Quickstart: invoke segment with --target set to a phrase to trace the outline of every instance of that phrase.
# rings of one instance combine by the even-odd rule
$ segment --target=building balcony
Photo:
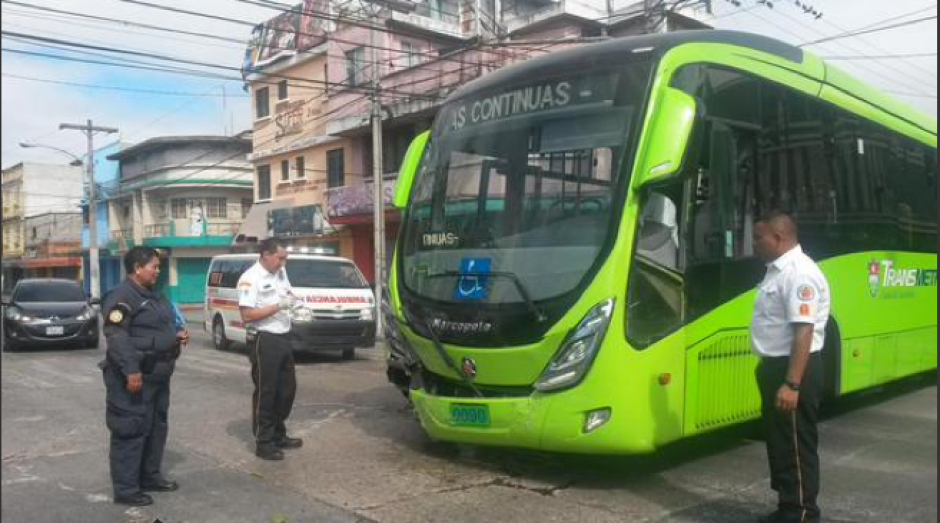
[[[127,229],[112,230],[110,234],[110,240],[107,246],[108,250],[113,252],[126,251],[136,246],[136,241],[135,243],[133,228],[125,228]]]
[[[459,39],[465,39],[473,35],[465,35],[461,29],[459,18],[453,14],[434,11],[428,4],[416,4],[414,11],[407,13],[391,10],[390,25],[399,25],[422,31]]]
[[[144,232],[143,245],[154,248],[207,247],[227,247],[238,232],[241,222],[233,220],[216,220],[192,224],[189,219],[176,219],[144,226]]]
[[[586,3],[570,0],[563,0],[549,3],[542,8],[513,16],[506,14],[505,25],[510,34],[529,27],[562,16],[572,16],[587,20],[603,20],[607,15],[606,11]]]
[[[368,182],[348,186],[332,188],[326,191],[326,211],[328,220],[332,223],[341,224],[353,219],[353,217],[371,217],[374,212],[374,183]],[[387,173],[384,178],[384,207],[386,211],[393,209],[393,200],[397,185],[397,172],[395,173]]]

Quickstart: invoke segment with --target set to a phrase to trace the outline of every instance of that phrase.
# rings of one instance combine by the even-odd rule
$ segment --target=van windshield
[[[293,287],[308,288],[352,288],[359,289],[368,288],[368,284],[354,264],[348,262],[304,259],[288,259],[286,266],[288,277]]]

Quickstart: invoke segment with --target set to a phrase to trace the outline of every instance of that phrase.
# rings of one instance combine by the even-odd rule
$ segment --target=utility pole
[[[87,155],[86,164],[89,188],[89,253],[90,289],[92,298],[101,298],[100,282],[99,243],[97,230],[98,202],[97,190],[94,175],[94,152],[93,137],[96,132],[108,134],[117,133],[119,129],[107,127],[95,126],[90,118],[86,124],[70,124],[64,123],[59,126],[59,130],[77,130],[83,132],[87,138]]]
[[[372,105],[371,110],[373,171],[374,195],[374,244],[375,266],[376,331],[377,337],[383,337],[381,303],[385,281],[385,223],[384,200],[383,159],[382,154],[383,136],[381,102],[379,94],[380,71],[377,45],[375,40],[376,28],[379,12],[379,6],[372,1],[373,17],[373,24],[370,30],[372,81]]]

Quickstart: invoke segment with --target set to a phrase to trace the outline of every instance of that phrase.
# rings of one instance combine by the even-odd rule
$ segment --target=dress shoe
[[[275,461],[284,459],[284,455],[282,451],[276,448],[272,447],[258,447],[256,450],[256,456],[262,459],[266,460]]]
[[[176,481],[168,480],[163,479],[156,482],[148,483],[142,485],[142,491],[169,492],[175,491],[180,487]]]
[[[114,497],[114,504],[119,504],[133,506],[147,506],[153,504],[153,500],[149,495],[139,492],[128,496]]]
[[[801,519],[800,515],[795,515],[790,513],[778,510],[769,514],[762,516],[757,519],[757,523],[820,523],[821,519],[817,516],[813,516]]]
[[[303,440],[300,438],[293,438],[284,436],[286,437],[280,439],[275,442],[276,448],[287,449],[293,449],[300,448],[303,444]]]

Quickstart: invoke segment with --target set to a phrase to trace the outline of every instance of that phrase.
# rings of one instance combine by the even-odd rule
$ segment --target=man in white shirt
[[[799,244],[797,226],[790,216],[775,211],[756,224],[754,231],[755,250],[760,258],[767,263],[767,274],[759,286],[751,328],[752,349],[762,359],[756,373],[762,399],[762,409],[771,475],[771,486],[778,494],[778,510],[760,519],[760,523],[819,523],[820,511],[816,502],[819,489],[819,469],[817,419],[824,378],[821,353],[825,340],[825,330],[830,311],[830,292],[826,278],[812,259],[804,254]]]
[[[252,424],[256,442],[256,456],[268,460],[281,460],[284,456],[281,449],[301,447],[302,439],[287,437],[285,422],[290,413],[296,392],[295,365],[289,337],[291,326],[290,310],[296,301],[285,268],[288,255],[282,242],[274,238],[267,238],[260,243],[260,260],[242,275],[238,283],[240,312],[242,320],[256,336],[249,340],[249,357],[252,367],[251,373],[254,384],[252,400]]]

